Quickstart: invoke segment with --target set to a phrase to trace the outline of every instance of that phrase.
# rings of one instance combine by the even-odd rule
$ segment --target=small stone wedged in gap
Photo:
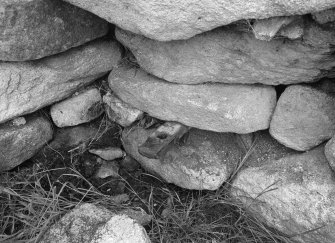
[[[136,121],[141,119],[142,118],[144,113],[141,111],[132,107],[128,104],[124,102],[111,93],[109,91],[107,94],[103,96],[103,101],[105,104],[105,110],[108,117],[111,121],[115,122],[124,127],[128,127]]]
[[[89,149],[89,152],[98,156],[102,159],[105,160],[113,160],[121,158],[125,156],[125,152],[120,148],[116,147],[105,147],[103,148],[99,148]]]
[[[119,165],[117,161],[108,161],[98,158],[99,165],[100,164],[101,164],[95,175],[96,178],[104,179],[108,177],[112,177],[117,178],[119,177]]]
[[[88,122],[100,116],[103,112],[102,102],[102,98],[99,90],[95,87],[91,87],[79,92],[75,93],[74,95],[51,106],[50,111],[51,116],[56,126],[61,127],[73,126]]]

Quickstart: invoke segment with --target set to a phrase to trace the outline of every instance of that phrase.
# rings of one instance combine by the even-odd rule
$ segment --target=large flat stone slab
[[[11,61],[19,61],[36,59],[58,53],[105,35],[108,30],[108,22],[86,11],[59,0],[2,0],[0,3],[0,60]]]
[[[335,97],[317,89],[306,85],[293,85],[288,87],[287,87],[278,100],[270,125],[270,134],[278,141],[286,146],[299,151],[306,151],[320,144],[333,136],[335,131]]]
[[[221,132],[248,133],[268,128],[272,113],[276,104],[276,93],[273,87],[264,85],[239,85],[217,84],[189,85],[183,85],[170,83],[153,76],[139,69],[128,66],[119,66],[110,73],[109,78],[109,86],[118,97],[132,106],[149,114],[154,117],[168,121],[176,121],[184,124],[188,126],[206,130]]]
[[[68,97],[81,87],[90,83],[99,77],[105,74],[114,67],[121,58],[121,54],[119,46],[116,42],[112,41],[97,40],[85,45],[75,48],[63,53],[34,61],[24,62],[0,62],[0,123],[20,115],[30,113],[39,109]]]
[[[335,242],[335,177],[324,155],[324,146],[319,147],[306,153],[284,157],[278,160],[268,160],[267,163],[260,166],[256,165],[245,168],[241,170],[233,182],[233,187],[232,194],[235,198],[240,200],[248,210],[258,218],[270,226],[290,236],[295,240],[305,243],[312,243],[316,242],[329,243]]]
[[[210,0],[196,1],[189,0],[179,1],[141,0],[134,1],[130,0],[65,0],[68,2],[94,13],[112,23],[114,23],[124,29],[155,39],[162,41],[181,39],[187,39],[195,35],[236,21],[242,19],[261,19],[276,16],[300,15],[312,12],[316,12],[330,8],[335,7],[334,0],[303,1],[299,0],[292,0],[288,1],[284,0],[260,0],[256,1],[242,0],[237,0],[233,1],[229,0],[214,1]]]
[[[256,39],[253,33],[240,31],[237,26],[226,26],[196,36],[187,40],[183,40],[164,42],[156,41],[134,33],[117,28],[115,33],[118,40],[132,51],[139,65],[148,72],[158,77],[171,82],[187,84],[193,84],[213,82],[218,83],[261,83],[270,85],[287,84],[316,81],[331,72],[335,65],[335,58],[332,54],[332,47],[335,43],[335,29],[325,30],[314,23],[310,23],[305,26],[303,39],[289,40],[285,38],[276,38],[270,41],[264,41]]]

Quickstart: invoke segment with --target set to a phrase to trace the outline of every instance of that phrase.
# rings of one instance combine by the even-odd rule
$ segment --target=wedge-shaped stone
[[[273,87],[262,85],[238,85],[216,84],[190,85],[183,85],[166,82],[151,75],[139,69],[133,68],[129,66],[120,66],[112,71],[109,76],[109,86],[117,96],[125,102],[136,108],[162,120],[179,122],[191,127],[220,132],[250,133],[251,132],[268,128],[271,116],[276,103],[276,93]]]
[[[168,183],[172,183],[181,187],[189,189],[204,190],[216,190],[228,179],[234,169],[240,161],[243,151],[238,145],[235,134],[229,133],[217,133],[195,129],[191,129],[188,134],[177,143],[171,143],[163,155],[156,159],[146,157],[140,154],[138,150],[139,146],[145,142],[155,129],[150,129],[146,130],[138,126],[124,130],[122,137],[123,144],[126,152],[134,158],[148,171],[162,178]]]
[[[270,226],[279,230],[288,235],[292,236],[294,240],[305,243],[312,243],[316,242],[329,243],[335,242],[335,177],[324,155],[324,145],[313,150],[302,154],[289,156],[278,160],[270,160],[265,164],[261,166],[252,166],[242,169],[233,182],[232,194],[235,198],[240,200],[248,210],[258,218]]]
[[[320,144],[333,136],[335,129],[335,97],[331,95],[312,87],[301,85],[293,85],[285,89],[278,101],[270,125],[270,134],[278,141],[286,146],[299,151],[306,151]]]
[[[108,22],[86,11],[59,0],[2,0],[0,3],[0,60],[11,61],[19,61],[36,59],[58,53],[105,35],[108,31]]]
[[[300,15],[323,10],[330,8],[335,7],[335,2],[331,0],[304,1],[298,0],[259,0],[255,1],[245,0],[222,0],[218,1],[208,0],[196,1],[192,0],[174,1],[150,0],[93,0],[65,0],[68,2],[94,13],[110,22],[135,33],[142,34],[150,38],[162,41],[181,39],[187,39],[197,34],[243,19],[260,19],[278,16]]]
[[[117,28],[115,33],[118,40],[131,50],[140,66],[148,72],[158,77],[171,82],[187,84],[195,84],[212,82],[219,83],[261,83],[271,85],[300,83],[317,81],[323,76],[327,76],[335,65],[335,58],[332,54],[332,47],[335,43],[335,29],[325,30],[315,24],[311,23],[304,30],[304,39],[290,40],[286,38],[278,38],[268,42],[256,39],[253,33],[239,31],[236,26],[226,26],[196,36],[187,40],[164,42],[157,41]]]
[[[121,57],[119,46],[116,42],[97,40],[86,45],[72,49],[63,53],[34,61],[24,62],[0,62],[0,123],[17,116],[29,113],[68,97],[81,87],[90,83],[99,77],[105,74],[115,66]]]

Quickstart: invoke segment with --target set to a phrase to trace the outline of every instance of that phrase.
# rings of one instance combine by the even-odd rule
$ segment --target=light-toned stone
[[[53,133],[52,125],[50,123],[47,118],[35,115],[26,117],[26,123],[19,125],[14,125],[10,122],[0,125],[0,171],[8,170],[13,168],[25,161],[29,159],[40,149],[49,141],[52,139]]]
[[[122,135],[122,139],[124,147],[127,153],[137,160],[146,170],[162,178],[168,183],[172,183],[183,188],[201,190],[215,190],[219,188],[223,182],[227,180],[241,158],[242,152],[237,143],[234,134],[230,133],[216,133],[195,129],[191,129],[188,134],[177,143],[172,143],[165,153],[161,155],[158,159],[152,159],[142,156],[138,151],[138,146],[144,143],[154,130],[152,129],[146,130],[140,127],[134,127],[124,130]]]
[[[14,117],[30,113],[39,109],[68,97],[81,87],[90,83],[99,77],[105,74],[115,66],[121,57],[120,47],[116,42],[97,40],[86,45],[78,47],[57,55],[34,61],[24,62],[4,62],[0,63],[0,122],[4,122]]]
[[[278,100],[277,105],[270,124],[270,134],[278,141],[286,146],[299,151],[306,151],[320,144],[333,136],[335,129],[335,97],[311,87],[302,85],[294,85],[286,88]]]
[[[17,61],[32,60],[59,53],[71,48],[105,35],[108,31],[108,22],[86,11],[59,0],[1,0],[0,5],[0,60],[9,61]]]
[[[258,218],[270,226],[290,236],[293,236],[293,240],[305,243],[333,243],[335,239],[335,179],[333,171],[330,168],[324,155],[324,147],[322,146],[302,154],[289,156],[278,160],[270,160],[265,164],[261,166],[249,167],[241,170],[233,183],[232,195],[241,201],[248,210]]]
[[[162,41],[166,41],[180,39],[187,39],[197,34],[243,19],[261,19],[278,16],[300,15],[312,12],[315,12],[335,7],[335,2],[332,0],[320,0],[314,1],[292,0],[288,1],[284,0],[259,0],[255,1],[243,0],[226,0],[214,1],[210,0],[194,1],[190,0],[178,1],[142,0],[133,1],[131,0],[65,0],[68,2],[94,13],[110,22],[115,24],[124,29],[155,39]]]
[[[325,146],[325,155],[329,163],[334,172],[335,170],[335,137],[334,137],[328,141]]]
[[[189,85],[182,85],[166,82],[148,74],[140,69],[134,68],[127,66],[119,66],[110,73],[109,78],[109,86],[119,98],[140,110],[148,113],[152,116],[163,120],[172,121],[176,121],[191,127],[195,127],[200,129],[223,132],[248,133],[259,130],[268,129],[270,118],[276,103],[276,93],[273,87],[262,85],[239,85],[217,84]]]
[[[252,29],[256,38],[260,40],[269,41],[273,39],[282,27],[288,25],[294,21],[297,17],[295,16],[282,16],[280,17],[274,17],[266,19],[261,19],[255,20],[255,22],[253,25]]]
[[[97,88],[92,87],[78,93],[76,93],[72,96],[62,101],[51,106],[50,112],[52,119],[56,126],[61,127],[73,126],[88,122],[100,116],[103,112],[102,102],[102,98],[100,92]]]
[[[124,127],[130,126],[133,123],[137,120],[141,119],[143,116],[143,112],[128,105],[111,93],[107,93],[107,94],[103,96],[103,101],[106,105],[105,107],[107,116],[110,120],[115,122]]]
[[[142,69],[158,77],[170,82],[188,84],[211,83],[261,83],[270,85],[287,84],[318,81],[323,76],[331,75],[331,71],[335,64],[335,59],[332,54],[332,48],[335,44],[335,29],[325,30],[314,23],[309,23],[304,30],[304,38],[290,41],[285,38],[278,38],[268,42],[257,40],[252,33],[240,31],[236,26],[226,26],[196,36],[187,40],[164,42],[157,41],[117,28],[115,34],[117,39],[124,45],[131,50]]]
[[[46,231],[39,243],[69,243],[67,242],[76,243],[149,243],[151,242],[144,229],[139,223],[125,214],[115,214],[105,208],[86,203],[79,206],[74,209],[61,218],[59,221]]]
[[[98,156],[104,160],[113,160],[124,157],[125,156],[125,152],[120,148],[116,147],[104,147],[106,148],[102,148],[90,149],[89,152]]]

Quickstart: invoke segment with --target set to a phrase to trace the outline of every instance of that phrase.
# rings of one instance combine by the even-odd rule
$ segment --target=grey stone
[[[170,82],[188,84],[211,83],[261,83],[271,85],[314,82],[325,76],[330,75],[335,65],[335,59],[332,53],[332,48],[335,44],[335,29],[323,29],[314,23],[310,23],[303,29],[304,37],[296,40],[289,40],[285,38],[277,38],[267,42],[255,38],[252,32],[240,31],[237,26],[225,26],[196,36],[187,40],[183,40],[164,42],[157,41],[117,28],[115,34],[117,39],[124,45],[131,50],[141,68],[158,77]],[[288,35],[293,33],[285,33]]]
[[[172,143],[158,159],[152,159],[142,156],[138,151],[138,147],[145,142],[154,129],[150,129],[146,130],[138,126],[129,129],[125,129],[122,135],[122,139],[124,147],[127,153],[134,158],[148,171],[164,179],[165,181],[187,189],[208,190],[216,190],[227,180],[241,159],[242,151],[238,145],[234,134],[230,133],[216,133],[195,129],[191,129],[187,135],[178,143]]]
[[[24,62],[0,62],[0,122],[4,122],[12,118],[33,112],[43,107],[54,103],[68,97],[84,85],[87,85],[99,77],[105,74],[115,66],[121,57],[120,47],[115,41],[109,41],[97,40],[83,46],[78,47],[56,55],[34,61]]]
[[[104,160],[108,160],[108,161],[124,157],[125,156],[125,152],[120,148],[116,147],[103,147],[105,148],[101,148],[89,149],[89,152],[98,156]]]
[[[299,151],[306,151],[320,144],[333,136],[335,129],[335,97],[312,87],[301,85],[293,85],[288,87],[287,87],[278,100],[270,125],[270,134],[278,141],[286,146]]]
[[[107,161],[100,159],[97,160],[101,162],[101,165],[97,171],[95,175],[95,177],[99,178],[104,179],[108,177],[112,177],[117,178],[119,177],[119,166],[117,162],[118,161]]]
[[[151,242],[144,228],[135,220],[123,213],[113,213],[105,208],[86,203],[75,208],[60,219],[57,223],[50,227],[43,236],[39,243],[63,243],[65,242],[78,243],[150,243]]]
[[[139,0],[135,1],[129,0],[94,0],[65,0],[68,2],[94,13],[112,23],[116,24],[122,28],[148,37],[148,38],[166,41],[180,39],[187,39],[197,34],[243,19],[261,19],[278,16],[300,15],[323,10],[335,7],[334,0],[322,0],[314,1],[292,0],[288,1],[284,0],[260,0],[256,1],[242,0],[226,0],[214,1],[210,0],[196,1],[191,0],[177,1],[145,0]]]
[[[60,127],[73,126],[88,122],[100,116],[103,112],[102,102],[102,98],[100,92],[97,88],[91,87],[76,93],[72,96],[62,101],[51,106],[50,112],[52,119],[56,126]]]
[[[330,22],[335,22],[335,8],[331,8],[326,10],[313,13],[312,14],[313,19],[320,24],[326,24]]]
[[[335,137],[334,137],[328,141],[325,146],[325,155],[327,159],[329,164],[333,170],[334,172],[335,170]]]
[[[297,155],[293,155],[277,160],[269,160],[266,164],[242,169],[233,182],[232,193],[233,197],[240,200],[247,209],[256,217],[270,226],[294,238],[291,239],[306,243],[331,243],[335,241],[335,177],[324,155],[324,146],[321,146],[308,152]]]
[[[53,131],[52,126],[48,119],[41,116],[33,115],[25,118],[26,122],[25,124],[16,125],[10,122],[0,125],[0,171],[10,170],[25,161],[29,159],[50,140],[51,140],[53,135]]]
[[[140,69],[129,67],[131,66],[120,66],[112,71],[109,76],[109,86],[117,96],[125,102],[138,109],[148,113],[152,116],[167,121],[176,121],[191,127],[195,127],[201,129],[222,132],[249,133],[254,131],[266,129],[269,127],[270,118],[276,103],[276,93],[273,87],[262,85],[240,85],[218,84],[188,85],[184,85],[169,83],[148,74]]]
[[[66,50],[105,35],[108,30],[108,22],[86,11],[59,0],[1,0],[0,5],[0,60],[11,61],[20,61],[36,59],[62,52]]]

